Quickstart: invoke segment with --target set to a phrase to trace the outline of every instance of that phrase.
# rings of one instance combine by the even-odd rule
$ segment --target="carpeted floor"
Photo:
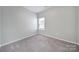
[[[79,48],[77,45],[63,41],[62,41],[52,38],[40,35],[38,35],[28,38],[26,38],[17,42],[4,46],[0,48],[0,52],[78,52],[79,51],[78,47]]]

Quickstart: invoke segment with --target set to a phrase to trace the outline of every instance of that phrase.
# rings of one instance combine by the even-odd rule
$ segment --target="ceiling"
[[[38,13],[43,11],[51,7],[49,6],[25,6],[25,8],[35,13]]]

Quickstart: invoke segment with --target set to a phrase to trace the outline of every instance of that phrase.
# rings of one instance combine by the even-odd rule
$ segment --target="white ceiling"
[[[51,7],[49,6],[24,6],[25,8],[35,13],[38,13],[47,9]]]

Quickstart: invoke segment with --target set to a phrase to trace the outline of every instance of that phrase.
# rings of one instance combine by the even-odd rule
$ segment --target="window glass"
[[[45,18],[43,17],[41,18],[39,18],[39,30],[44,30],[45,28]]]

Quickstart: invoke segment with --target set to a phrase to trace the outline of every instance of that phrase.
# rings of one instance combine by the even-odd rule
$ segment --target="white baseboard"
[[[12,41],[8,42],[4,44],[0,45],[0,47],[13,43],[24,39],[24,38],[28,38],[36,35],[40,35],[38,34],[32,34],[32,35],[25,37],[23,37],[23,38]],[[49,35],[45,34],[39,34],[41,35],[48,36],[46,37],[56,38],[58,40],[66,41],[67,42],[79,45],[78,43],[73,42],[66,40],[59,38]]]
[[[78,43],[74,42],[73,42],[66,40],[53,36],[46,34],[39,34],[41,35],[48,36],[46,37],[54,38],[58,40],[61,40],[67,42],[74,44],[79,45]]]
[[[5,43],[0,45],[0,47],[13,43],[24,39],[24,38],[28,38],[36,35],[38,34],[34,34],[27,36],[20,39],[19,39],[12,41]]]

